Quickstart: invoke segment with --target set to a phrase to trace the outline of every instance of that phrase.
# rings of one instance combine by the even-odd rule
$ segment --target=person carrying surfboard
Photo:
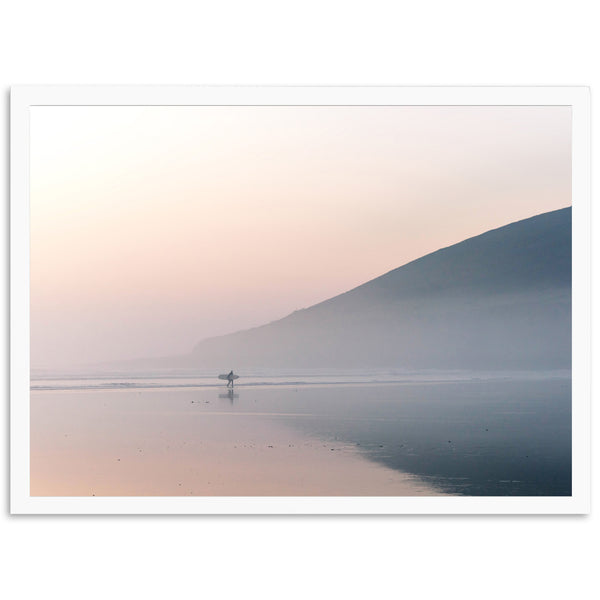
[[[219,374],[218,377],[219,379],[228,381],[227,386],[228,387],[231,385],[232,388],[234,380],[239,378],[239,376],[233,373],[233,369],[227,374]]]
[[[234,375],[233,370],[231,370],[227,377],[228,382],[227,387],[231,386],[233,389]]]

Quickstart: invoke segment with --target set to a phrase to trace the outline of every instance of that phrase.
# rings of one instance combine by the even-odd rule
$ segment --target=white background
[[[106,0],[102,3],[59,1],[42,3],[22,0],[4,8],[0,36],[0,67],[3,106],[1,164],[4,191],[2,280],[8,281],[8,85],[31,83],[170,84],[232,84],[575,85],[592,86],[593,149],[599,134],[595,116],[600,77],[595,57],[600,51],[592,2],[477,1],[363,2],[261,2],[142,2]],[[0,523],[2,590],[11,598],[163,598],[167,597],[322,598],[586,598],[598,597],[600,586],[592,570],[600,530],[598,514],[585,517],[455,517],[436,516],[382,517],[9,517],[8,512],[8,440],[1,446],[1,480],[5,485]],[[2,380],[8,380],[7,343],[2,346]],[[8,408],[4,408],[4,431],[8,439]],[[593,411],[593,433],[598,433],[598,417]],[[598,465],[598,450],[594,444],[592,465]],[[592,204],[594,228],[597,232],[597,212]],[[8,321],[0,322],[7,340]],[[599,325],[593,321],[595,341]]]

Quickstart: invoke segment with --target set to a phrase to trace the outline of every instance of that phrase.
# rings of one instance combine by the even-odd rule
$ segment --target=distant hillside
[[[338,296],[260,327],[202,341],[184,361],[188,365],[242,369],[248,367],[352,367],[385,366],[425,368],[477,368],[496,369],[569,368],[571,363],[571,208],[565,208],[510,224],[429,254]]]

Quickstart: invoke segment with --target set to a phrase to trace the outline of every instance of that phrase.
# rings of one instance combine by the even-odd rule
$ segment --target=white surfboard
[[[218,378],[223,380],[227,380],[229,379],[229,375],[227,374],[220,374],[219,373]],[[239,378],[239,376],[234,374],[230,377],[234,380],[238,378]]]

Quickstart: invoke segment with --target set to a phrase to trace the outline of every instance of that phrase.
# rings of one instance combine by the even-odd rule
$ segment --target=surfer
[[[234,383],[233,383],[235,379],[238,379],[238,375],[234,374],[233,370],[232,369],[228,374],[220,374],[219,373],[218,378],[222,380],[227,380],[227,387],[231,387],[233,388]]]
[[[233,389],[234,381],[234,374],[232,369],[228,374],[227,377],[228,382],[227,387],[231,386]]]

